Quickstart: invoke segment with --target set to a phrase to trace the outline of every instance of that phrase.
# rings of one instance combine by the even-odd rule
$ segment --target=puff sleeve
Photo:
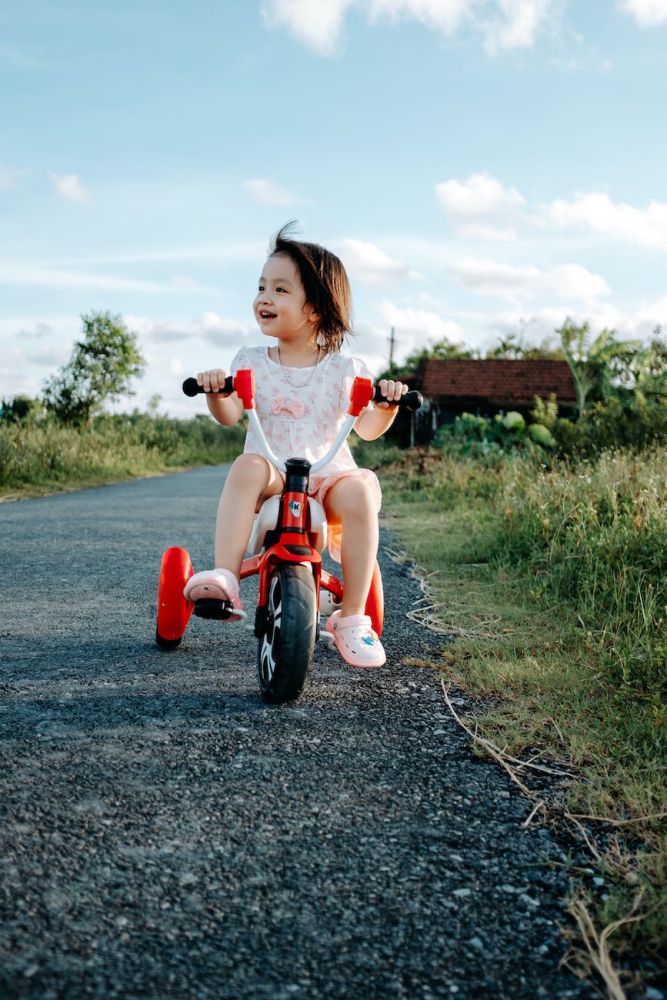
[[[345,359],[345,365],[341,381],[339,407],[341,412],[346,413],[349,406],[349,400],[353,382],[356,377],[368,378],[373,382],[372,376],[366,364],[361,358],[355,357],[349,357]]]

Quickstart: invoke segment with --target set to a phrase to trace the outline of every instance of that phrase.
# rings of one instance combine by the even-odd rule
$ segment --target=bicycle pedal
[[[234,612],[232,601],[210,598],[195,600],[193,612],[195,616],[206,619],[225,620]]]

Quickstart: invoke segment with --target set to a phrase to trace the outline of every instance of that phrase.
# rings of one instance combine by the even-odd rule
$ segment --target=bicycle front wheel
[[[312,660],[316,638],[316,599],[314,578],[310,566],[286,563],[276,567],[269,582],[268,600],[263,631],[258,640],[258,676],[262,700],[276,704],[295,700],[302,692]]]

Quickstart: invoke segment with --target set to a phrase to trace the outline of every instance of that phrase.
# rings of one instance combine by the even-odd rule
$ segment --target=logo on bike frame
[[[289,509],[292,515],[296,518],[300,517],[301,511],[301,503],[297,501],[291,500],[289,503]]]

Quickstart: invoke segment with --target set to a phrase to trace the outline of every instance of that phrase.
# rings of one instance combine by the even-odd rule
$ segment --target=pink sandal
[[[358,615],[342,617],[339,610],[333,613],[328,619],[325,630],[333,636],[334,643],[344,660],[351,666],[358,668],[374,668],[381,667],[386,661],[386,655],[383,647],[377,635],[371,626],[371,618],[366,615]]]
[[[195,604],[194,613],[200,617],[236,621],[245,620],[247,616],[240,598],[238,580],[232,572],[222,567],[213,570],[199,572],[190,577],[184,589],[184,597]]]

